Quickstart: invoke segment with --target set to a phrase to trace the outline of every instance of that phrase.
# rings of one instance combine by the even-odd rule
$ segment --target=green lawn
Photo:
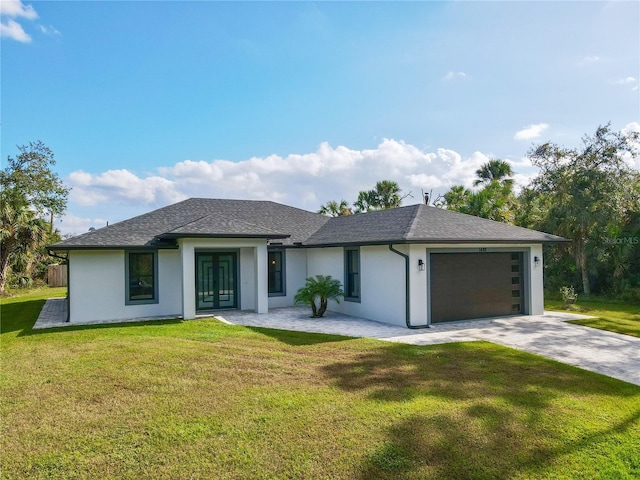
[[[47,293],[39,293],[2,300],[0,396],[0,465],[2,478],[110,479],[273,478],[344,479],[501,479],[544,478],[623,479],[640,478],[640,387],[507,348],[483,342],[420,347],[369,340],[224,325],[213,319],[80,327],[42,331],[30,330]]]
[[[640,337],[640,305],[634,305],[618,301],[598,298],[583,299],[579,298],[578,303],[579,313],[596,317],[592,319],[574,320],[568,323],[572,323],[633,336]],[[550,310],[561,310],[563,305],[563,300],[547,300],[545,303],[545,309]]]

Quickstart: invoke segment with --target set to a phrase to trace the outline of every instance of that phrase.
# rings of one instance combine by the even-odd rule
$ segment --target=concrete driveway
[[[418,345],[426,345],[455,342],[483,340],[532,353],[635,384],[640,386],[640,338],[595,329],[567,323],[565,321],[585,316],[567,313],[547,312],[543,315],[510,317],[454,322],[436,325],[428,329],[413,330],[331,312],[322,319],[310,319],[308,308],[300,307],[271,309],[268,314],[259,315],[251,312],[229,311],[216,316],[221,320],[232,324],[288,330],[372,338],[388,341]]]

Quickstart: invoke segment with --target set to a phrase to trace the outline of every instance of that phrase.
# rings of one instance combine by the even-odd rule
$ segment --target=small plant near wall
[[[563,286],[560,290],[561,295],[564,301],[565,305],[571,305],[575,303],[576,303],[577,299],[577,294],[576,294],[573,286]]]
[[[312,310],[312,318],[318,318],[323,316],[327,308],[329,300],[333,300],[339,303],[341,297],[345,296],[340,281],[329,276],[317,275],[314,277],[308,277],[304,286],[298,290],[294,298],[295,304],[301,304],[310,305]]]

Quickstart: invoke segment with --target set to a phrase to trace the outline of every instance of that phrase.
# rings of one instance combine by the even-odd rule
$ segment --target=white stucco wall
[[[254,247],[243,247],[240,250],[239,262],[240,261],[240,280],[239,284],[240,288],[240,310],[254,310],[256,307],[256,287],[255,289],[256,274],[254,262]]]
[[[285,291],[286,295],[282,296],[270,296],[268,300],[269,308],[275,308],[291,306],[294,304],[294,297],[298,289],[303,286],[307,277],[307,249],[290,248],[285,250]]]
[[[69,277],[71,322],[178,316],[195,319],[195,250],[225,250],[238,252],[239,270],[239,305],[241,309],[266,313],[268,309],[293,305],[293,298],[307,277],[319,274],[330,275],[344,284],[344,249],[340,247],[308,249],[287,249],[285,262],[286,274],[286,296],[268,297],[267,278],[267,248],[265,239],[184,239],[179,241],[179,250],[158,250],[158,276],[159,302],[154,304],[126,305],[125,280],[125,250],[71,251]],[[405,327],[405,259],[390,250],[387,245],[379,246],[364,246],[360,248],[361,292],[360,302],[343,301],[329,304],[329,310]],[[486,244],[394,245],[396,249],[409,256],[410,276],[410,321],[412,326],[427,325],[429,302],[429,267],[427,251],[437,249],[473,251],[479,248],[512,251],[514,247]],[[526,311],[530,314],[542,314],[544,309],[542,245],[537,244],[516,246],[518,250],[525,251],[526,272]],[[418,265],[420,258],[425,262],[425,270],[420,272]],[[535,265],[536,256],[540,261]]]
[[[530,314],[535,315],[539,315],[544,313],[544,291],[543,268],[544,261],[542,253],[543,251],[542,245],[530,245],[529,271],[530,273],[530,295],[529,302]],[[539,257],[539,264],[535,266],[535,257]]]
[[[387,246],[362,246],[360,250],[361,294],[360,302],[343,301],[339,304],[332,302],[329,306],[329,310],[401,326],[405,326],[405,265],[404,258],[390,251]],[[345,282],[344,273],[344,250],[341,246],[332,248],[311,249],[307,250],[307,268],[308,276],[313,276],[318,274],[329,275],[340,280],[344,287]]]
[[[411,296],[410,301],[410,324],[413,326],[426,326],[428,322],[427,307],[428,279],[426,249],[424,245],[410,245],[408,248],[408,253],[410,257],[409,263],[410,281]],[[420,270],[419,259],[425,264],[424,270]]]
[[[343,301],[338,305],[334,303],[329,305],[330,310],[392,324],[406,326],[405,317],[405,258],[390,251],[388,246],[369,246],[360,248],[361,264],[361,303]],[[414,245],[394,245],[395,249],[409,256],[410,292],[410,309],[409,313],[411,326],[424,326],[428,324],[429,308],[429,258],[426,250],[456,250],[472,252],[484,247],[493,251],[521,251],[525,253],[526,268],[524,273],[529,277],[525,280],[526,296],[526,312],[533,315],[542,314],[544,309],[542,245],[538,244],[518,245],[474,244],[418,244]],[[330,275],[344,283],[344,249],[340,247],[330,248],[307,249],[307,276],[319,274]],[[419,259],[425,263],[424,271],[419,268]],[[535,257],[539,257],[539,264],[535,265]]]
[[[181,314],[181,293],[180,256],[178,250],[158,250],[158,304],[126,305],[125,283],[126,279],[125,264],[125,254],[124,250],[104,251],[95,251],[71,251],[69,255],[70,260],[69,277],[70,307],[70,322],[81,322],[154,317],[164,316],[172,318]]]

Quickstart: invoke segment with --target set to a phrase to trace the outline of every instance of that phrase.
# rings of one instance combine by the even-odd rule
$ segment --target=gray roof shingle
[[[566,240],[557,236],[421,204],[368,213],[331,218],[296,208],[268,201],[232,200],[193,198],[51,245],[52,250],[62,250],[80,248],[113,248],[154,246],[180,237],[251,237],[271,239],[273,244],[292,245],[316,246],[400,243],[469,243],[474,242],[519,243],[561,242]]]
[[[284,245],[291,245],[296,242],[302,242],[327,221],[327,217],[300,209],[268,201],[193,198],[90,232],[86,233],[52,245],[51,249],[84,248],[136,247],[156,245],[162,239],[192,236],[215,237],[252,237],[277,239]]]
[[[562,237],[447,210],[421,204],[399,208],[333,218],[307,239],[304,245],[313,246],[370,243],[447,243],[494,242],[498,243],[559,242],[566,241]]]

